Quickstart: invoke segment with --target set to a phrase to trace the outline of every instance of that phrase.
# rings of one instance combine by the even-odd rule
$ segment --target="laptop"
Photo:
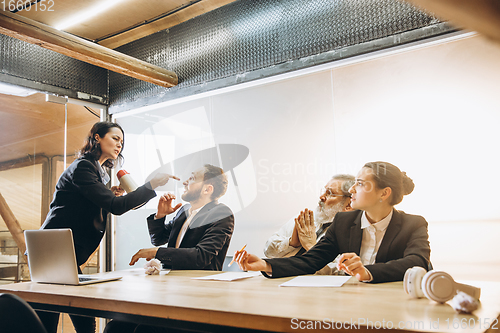
[[[121,277],[114,274],[99,276],[78,274],[73,238],[71,229],[46,229],[42,230],[25,230],[25,236],[31,281],[43,283],[74,285],[83,285],[120,279]]]

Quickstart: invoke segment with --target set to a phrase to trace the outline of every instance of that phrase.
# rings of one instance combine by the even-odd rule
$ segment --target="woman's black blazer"
[[[72,229],[78,266],[83,264],[97,248],[103,236],[106,226],[106,221],[108,212],[116,215],[120,215],[148,201],[156,195],[148,183],[140,187],[135,191],[117,198],[103,183],[95,160],[90,157],[81,157],[76,160],[63,172],[58,181],[49,212],[41,229],[53,229],[68,228]]]
[[[428,269],[430,261],[430,245],[428,239],[428,225],[424,217],[408,214],[394,209],[392,218],[383,238],[374,264],[365,266],[373,276],[373,283],[397,281],[402,281],[407,268],[418,266]],[[324,237],[304,255],[287,258],[265,259],[272,267],[272,278],[307,274],[312,274],[334,260],[338,254],[353,252],[359,255],[362,241],[361,217],[364,212],[358,210],[354,211],[337,213],[332,224],[328,229]]]

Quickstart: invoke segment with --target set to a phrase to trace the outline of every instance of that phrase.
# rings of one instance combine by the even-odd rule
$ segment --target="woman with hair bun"
[[[308,274],[312,274],[323,267],[341,254],[338,260],[338,269],[356,278],[360,281],[378,283],[383,282],[402,281],[407,268],[418,266],[428,269],[430,262],[430,250],[426,220],[420,216],[407,214],[393,207],[402,201],[404,195],[410,194],[414,187],[413,181],[397,167],[387,162],[371,162],[365,164],[358,174],[355,183],[348,191],[352,194],[351,205],[354,211],[337,213],[332,224],[325,235],[318,243],[302,256],[286,258],[268,259],[263,260],[243,250],[235,253],[235,260],[242,270],[262,271],[264,275],[274,278]]]
[[[55,229],[68,228],[72,229],[76,257],[79,273],[81,273],[80,266],[87,262],[99,245],[105,231],[108,213],[120,215],[147,202],[156,196],[154,189],[167,183],[170,178],[179,178],[165,174],[158,174],[150,181],[139,187],[134,191],[125,195],[121,188],[115,186],[109,189],[105,186],[109,180],[108,170],[114,166],[115,162],[123,159],[121,152],[124,146],[124,133],[120,125],[110,122],[98,122],[93,125],[79,153],[80,157],[73,162],[61,175],[57,183],[50,209],[41,229]],[[95,318],[70,315],[75,328],[78,333],[95,332]],[[37,311],[48,333],[56,332],[60,313],[52,312]]]

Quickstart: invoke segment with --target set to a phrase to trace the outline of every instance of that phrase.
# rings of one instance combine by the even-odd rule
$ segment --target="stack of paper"
[[[352,277],[350,276],[330,276],[315,275],[311,276],[299,276],[280,285],[280,287],[340,287]]]
[[[205,280],[210,280],[227,281],[231,281],[248,278],[260,275],[262,274],[259,272],[227,272],[225,273],[224,273],[212,275],[201,277],[194,278],[192,279]]]

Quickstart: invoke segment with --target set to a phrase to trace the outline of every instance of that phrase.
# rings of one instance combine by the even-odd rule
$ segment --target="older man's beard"
[[[324,207],[324,203],[320,201],[314,212],[314,218],[316,223],[322,224],[332,222],[335,215],[339,212],[343,211],[344,202],[340,202],[330,207]]]

